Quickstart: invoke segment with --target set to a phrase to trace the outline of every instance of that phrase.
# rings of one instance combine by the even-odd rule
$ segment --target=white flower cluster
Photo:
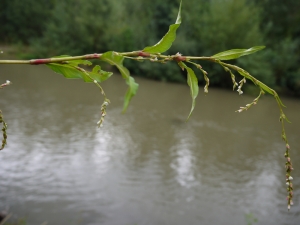
[[[204,88],[204,92],[207,93],[208,93],[208,87],[206,85]]]
[[[98,127],[103,127],[104,118],[106,115],[106,108],[109,104],[109,100],[107,99],[106,99],[101,106],[101,117],[99,121],[97,123]]]
[[[239,82],[240,86],[239,84],[237,91],[239,94],[239,95],[243,94],[243,91],[241,89],[244,83],[245,85],[246,81],[246,78],[243,79]]]
[[[157,57],[153,57],[155,58],[151,58],[150,61],[154,62],[159,60],[158,59]]]

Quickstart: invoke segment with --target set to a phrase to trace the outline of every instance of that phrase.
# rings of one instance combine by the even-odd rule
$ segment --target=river
[[[185,122],[191,106],[191,100],[188,85],[159,82],[136,78],[140,85],[138,93],[132,100],[126,113],[122,115],[123,100],[127,87],[124,81],[118,74],[102,84],[111,103],[108,107],[104,127],[100,129],[96,127],[103,98],[95,85],[85,83],[80,80],[68,80],[42,66],[0,65],[0,81],[9,80],[14,84],[0,91],[0,106],[8,126],[8,145],[0,154],[0,210],[8,207],[15,217],[24,217],[29,225],[40,224],[46,220],[50,224],[157,225],[246,225],[246,216],[251,215],[259,220],[257,224],[268,225],[300,225],[300,169],[298,165],[300,158],[300,99],[281,98],[286,106],[285,113],[293,123],[285,125],[291,148],[292,159],[294,163],[294,205],[289,213],[287,210],[285,185],[284,160],[285,145],[281,140],[281,126],[279,122],[279,110],[273,97],[265,96],[247,112],[239,113],[235,112],[239,107],[251,102],[254,97],[230,91],[211,88],[208,95],[200,92],[196,102],[196,108],[189,121]]]

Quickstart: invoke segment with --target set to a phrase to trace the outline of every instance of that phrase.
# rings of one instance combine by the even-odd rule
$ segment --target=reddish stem
[[[150,53],[142,52],[144,51],[139,51],[138,54],[138,56],[146,57],[150,57]]]
[[[186,57],[182,56],[178,56],[174,57],[174,58],[177,62],[186,61]]]
[[[34,60],[30,60],[30,64],[32,65],[36,65],[50,63],[51,61],[51,59],[32,59]]]
[[[93,53],[95,54],[89,54],[84,56],[85,59],[97,59],[101,57],[103,55],[101,54]]]

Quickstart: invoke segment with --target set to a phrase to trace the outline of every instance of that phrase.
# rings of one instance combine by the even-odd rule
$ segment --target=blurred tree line
[[[51,56],[63,54],[75,55],[98,52],[104,52],[108,50],[123,51],[137,50],[156,43],[167,31],[170,24],[175,22],[179,1],[168,0],[49,0],[0,0],[0,42],[7,44],[19,44],[30,46],[31,51],[27,56],[33,58]],[[171,55],[179,52],[185,55],[209,56],[219,52],[235,48],[247,48],[258,45],[266,45],[267,49],[253,55],[241,58],[233,62],[243,67],[256,77],[277,90],[296,96],[300,96],[300,31],[300,1],[290,0],[285,1],[275,0],[184,0],[183,5],[183,22],[177,33],[177,39],[169,52]],[[147,62],[125,62],[133,74],[159,80],[164,80],[176,82],[185,82],[185,74],[181,72],[179,68],[171,63],[164,65]],[[230,76],[224,72],[221,67],[203,61],[202,65],[209,73],[211,86],[232,87]],[[200,83],[205,83],[200,71],[197,74]]]

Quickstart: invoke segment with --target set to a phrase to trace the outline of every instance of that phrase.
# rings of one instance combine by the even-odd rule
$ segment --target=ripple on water
[[[268,104],[259,104],[253,111],[246,114],[234,114],[234,106],[247,102],[253,98],[246,96],[238,99],[229,92],[221,90],[212,90],[209,96],[203,97],[199,96],[196,109],[188,123],[184,122],[190,109],[189,90],[183,85],[158,83],[137,78],[142,88],[132,102],[126,114],[121,114],[122,101],[121,97],[126,91],[126,87],[117,75],[110,83],[102,83],[112,103],[108,108],[104,129],[95,129],[102,99],[97,90],[92,89],[90,85],[75,81],[67,81],[42,69],[32,76],[36,83],[20,74],[13,76],[15,86],[20,92],[5,90],[1,99],[1,108],[9,125],[8,147],[0,153],[0,207],[11,206],[11,210],[21,216],[27,216],[29,223],[38,224],[46,220],[51,224],[179,224],[245,224],[244,215],[251,212],[263,225],[284,224],[299,224],[299,191],[295,189],[295,206],[290,213],[286,212],[284,185],[282,181],[284,159],[282,158],[284,146],[280,141],[280,128],[272,125],[272,121],[278,121],[277,115],[270,113],[269,98],[262,99]],[[289,130],[291,146],[300,146],[298,135],[300,126],[295,125]],[[291,119],[296,125],[298,114],[293,111],[293,106],[298,113],[300,107],[292,102]],[[295,186],[299,186],[299,173],[297,169],[294,174]],[[294,162],[300,161],[300,153],[293,151]],[[44,80],[40,81],[40,73],[44,73]],[[3,71],[12,72],[2,66]]]

